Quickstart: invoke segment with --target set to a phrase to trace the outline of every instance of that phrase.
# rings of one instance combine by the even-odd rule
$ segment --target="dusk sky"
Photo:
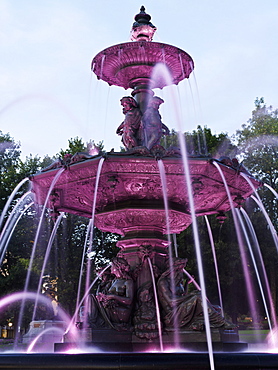
[[[278,49],[277,45],[278,31],[278,0],[236,0],[232,1],[214,0],[174,0],[170,1],[104,0],[100,1],[84,0],[0,0],[0,36],[1,48],[0,71],[0,130],[11,135],[16,141],[20,141],[23,158],[29,154],[43,156],[47,154],[51,156],[66,148],[68,139],[79,136],[86,142],[90,140],[98,141],[103,140],[107,152],[112,148],[119,149],[121,142],[115,131],[124,118],[119,100],[132,92],[118,87],[110,87],[104,82],[98,81],[90,69],[91,60],[97,53],[111,45],[129,41],[129,34],[135,16],[143,4],[152,18],[152,23],[158,28],[154,41],[172,44],[186,51],[194,60],[195,70],[189,80],[181,83],[173,90],[182,114],[183,131],[192,131],[199,124],[211,128],[213,133],[227,132],[230,136],[250,118],[256,97],[264,97],[266,104],[278,109]],[[169,91],[165,89],[155,92],[166,101],[161,108],[163,122],[171,129],[176,127]]]

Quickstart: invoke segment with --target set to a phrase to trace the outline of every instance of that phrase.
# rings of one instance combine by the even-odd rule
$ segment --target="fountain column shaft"
[[[151,98],[154,96],[154,92],[149,88],[149,81],[145,81],[145,82],[139,84],[135,86],[134,85],[134,89],[131,94],[135,99],[139,106],[142,113],[143,115],[146,110],[150,99]]]

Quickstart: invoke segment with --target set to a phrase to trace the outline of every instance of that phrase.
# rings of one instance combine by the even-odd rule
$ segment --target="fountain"
[[[130,286],[117,286],[118,282],[108,282],[112,287],[104,287],[94,299],[95,311],[91,315],[89,340],[102,349],[125,351],[134,351],[160,348],[158,325],[165,327],[161,339],[164,346],[176,346],[175,325],[179,333],[178,345],[187,348],[202,348],[206,341],[206,333],[200,330],[205,321],[194,312],[201,313],[199,293],[181,302],[174,317],[168,318],[170,311],[176,308],[166,303],[171,293],[167,287],[170,274],[168,263],[173,264],[168,252],[169,243],[164,234],[179,233],[190,225],[192,220],[189,204],[189,193],[184,177],[184,164],[178,148],[165,148],[160,145],[161,136],[169,134],[169,130],[161,121],[159,107],[163,100],[155,95],[152,89],[165,87],[170,82],[162,75],[154,79],[154,69],[162,62],[169,72],[172,83],[178,83],[189,76],[194,66],[192,58],[185,52],[173,46],[151,41],[155,28],[150,22],[150,16],[142,9],[136,17],[131,36],[134,41],[113,46],[102,51],[92,60],[92,71],[101,79],[110,84],[133,89],[132,94],[121,99],[125,119],[117,130],[127,151],[123,153],[107,153],[102,164],[100,155],[88,158],[78,154],[70,159],[67,169],[59,177],[51,193],[48,206],[54,213],[67,212],[91,218],[93,199],[96,194],[96,202],[94,206],[94,224],[101,230],[119,234],[124,237],[117,243],[120,251],[110,271],[120,280],[126,280]],[[208,157],[197,156],[189,159],[189,168],[194,196],[195,211],[197,216],[216,214],[221,215],[231,207],[219,173]],[[243,177],[237,175],[242,170],[236,166],[220,164],[236,207],[254,191]],[[219,348],[236,334],[215,308],[210,306],[213,341]],[[31,179],[37,204],[45,204],[51,183],[60,167],[47,169]],[[166,217],[159,161],[162,161],[165,169],[168,210]],[[161,307],[162,322],[158,323],[154,298],[156,289],[158,294]],[[185,261],[177,261],[177,266],[172,269],[174,273],[185,268]],[[155,269],[157,288],[153,283],[151,273]],[[101,162],[101,172],[97,186],[97,171]],[[250,177],[254,186],[258,187],[261,183]],[[125,292],[117,296],[117,288]],[[174,281],[175,286],[181,282]]]
[[[134,368],[138,369],[203,368],[214,368],[214,363],[207,353],[178,353],[177,351],[197,351],[206,352],[210,346],[207,340],[210,332],[211,347],[216,351],[242,351],[247,345],[239,342],[236,327],[222,316],[221,308],[214,306],[198,291],[187,293],[182,279],[187,260],[172,256],[169,234],[176,234],[186,229],[195,219],[191,206],[193,201],[195,216],[216,215],[220,221],[231,208],[240,206],[261,184],[234,160],[227,158],[216,160],[204,155],[190,155],[185,161],[183,150],[175,147],[166,148],[161,145],[161,136],[170,134],[167,126],[163,123],[158,109],[164,100],[154,94],[153,89],[175,84],[189,77],[194,68],[193,60],[187,53],[177,47],[151,41],[156,30],[143,6],[136,16],[131,35],[132,41],[109,47],[95,56],[92,62],[92,70],[98,78],[110,84],[133,90],[131,94],[122,98],[124,119],[115,132],[121,136],[125,151],[117,153],[113,151],[92,156],[84,153],[78,153],[58,161],[32,177],[32,190],[36,203],[50,209],[54,219],[62,212],[67,212],[91,219],[91,223],[101,230],[116,233],[122,236],[117,245],[121,250],[103,274],[96,295],[89,295],[90,307],[85,307],[83,326],[80,330],[87,346],[111,353],[78,354],[70,357],[58,353],[44,357],[48,368],[70,368],[72,360],[75,368]],[[257,369],[265,358],[246,354],[214,353],[217,369],[240,368],[248,363]],[[78,349],[80,344],[64,335],[64,343],[57,343],[54,349],[58,352],[70,348]],[[34,368],[43,360],[39,355],[31,355]],[[28,359],[21,355],[21,363],[28,363]],[[10,357],[10,363],[16,363],[18,357]],[[156,68],[162,66],[165,73],[158,73]],[[172,349],[173,353],[161,353],[166,349]],[[269,364],[275,359],[268,357]],[[227,187],[222,180],[224,175]]]

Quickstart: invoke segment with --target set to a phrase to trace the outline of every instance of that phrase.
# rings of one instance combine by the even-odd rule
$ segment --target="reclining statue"
[[[160,277],[158,281],[158,293],[159,299],[162,309],[162,321],[166,327],[184,327],[190,330],[204,330],[204,318],[202,300],[200,291],[194,291],[188,294],[188,284],[184,286],[183,281],[184,275],[183,271],[187,263],[187,259],[177,258],[173,258],[173,266],[168,268]],[[208,300],[207,302],[209,319],[211,328],[235,328],[234,324],[228,322],[221,314],[219,307],[213,306]],[[173,277],[174,285],[171,281],[171,273]],[[175,291],[173,291],[173,284]]]

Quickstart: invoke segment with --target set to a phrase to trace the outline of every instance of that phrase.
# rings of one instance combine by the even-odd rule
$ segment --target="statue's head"
[[[155,96],[151,99],[151,100],[150,104],[154,107],[158,109],[161,104],[165,102],[164,101],[162,98]]]
[[[172,266],[170,266],[170,262],[168,258],[168,269],[174,271],[182,271],[186,266],[188,260],[185,258],[174,257],[172,260]]]
[[[149,282],[145,283],[139,288],[137,292],[138,300],[141,302],[149,302],[153,297],[153,286],[152,282]]]
[[[115,274],[116,276],[115,272],[117,272],[117,275],[121,275],[124,277],[129,276],[130,268],[130,266],[127,261],[123,258],[119,257],[114,257],[112,260],[111,272]]]
[[[122,106],[123,106],[125,110],[129,110],[133,108],[137,108],[138,106],[138,105],[134,98],[132,97],[123,97],[120,101]]]

